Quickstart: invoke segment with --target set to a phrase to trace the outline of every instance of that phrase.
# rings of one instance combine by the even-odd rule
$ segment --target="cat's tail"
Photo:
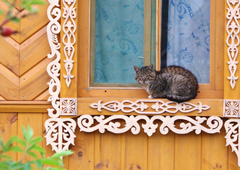
[[[172,101],[179,102],[177,103],[184,102],[185,102],[195,98],[197,96],[195,95],[188,96],[184,96],[170,95],[166,95],[166,98]]]

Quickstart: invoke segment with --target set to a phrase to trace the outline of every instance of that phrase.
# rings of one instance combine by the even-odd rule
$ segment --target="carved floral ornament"
[[[190,102],[178,103],[170,101],[166,102],[159,100],[141,100],[133,101],[127,100],[121,101],[110,101],[106,102],[100,101],[91,104],[88,108],[97,109],[100,113],[103,110],[111,111],[113,115],[106,117],[103,115],[98,116],[86,115],[81,115],[76,121],[70,118],[59,118],[60,115],[77,115],[77,99],[63,98],[59,97],[61,88],[60,79],[60,61],[61,57],[60,48],[64,48],[64,54],[66,58],[65,63],[65,68],[67,73],[64,77],[68,86],[71,84],[71,79],[75,76],[70,74],[73,67],[73,56],[75,52],[74,45],[76,40],[74,36],[76,29],[75,18],[76,20],[76,13],[75,8],[76,0],[63,0],[63,12],[61,12],[60,5],[60,0],[49,0],[49,6],[47,12],[48,17],[50,21],[47,27],[47,34],[51,51],[47,57],[55,59],[47,65],[47,71],[52,80],[48,83],[50,96],[48,100],[52,102],[52,108],[48,108],[48,114],[50,118],[45,122],[47,144],[51,145],[53,150],[57,152],[69,149],[69,145],[74,145],[75,131],[77,123],[81,132],[93,132],[98,130],[100,133],[104,133],[106,130],[116,134],[124,133],[130,130],[134,134],[139,134],[141,127],[149,137],[158,131],[162,134],[168,134],[169,131],[179,134],[186,134],[192,132],[199,134],[203,131],[210,134],[219,133],[223,125],[222,119],[216,116],[206,117],[200,117],[201,113],[210,109],[210,106],[202,103],[194,104]],[[239,36],[238,38],[239,28],[239,24],[238,19],[240,19],[239,6],[239,0],[227,0],[228,8],[227,20],[228,18],[227,31],[228,35],[227,39],[229,62],[229,70],[232,76],[228,77],[231,87],[234,88],[238,77],[235,76],[238,62],[236,60],[238,54]],[[239,167],[240,165],[240,151],[239,147],[240,139],[240,120],[236,119],[232,120],[225,121],[226,136],[225,136],[227,145],[230,145],[239,158]],[[240,100],[226,100],[224,103],[223,117],[240,117]],[[196,117],[180,116],[161,116],[162,113],[169,113],[173,115],[178,112],[185,113],[190,113],[197,110],[200,115]],[[121,115],[114,115],[117,112],[129,113],[134,112],[139,114],[135,116]],[[64,35],[62,40],[64,47],[60,47],[60,41],[59,36],[61,29],[63,29]],[[65,19],[62,28],[59,21],[62,16]],[[177,120],[180,124],[176,125]],[[151,106],[149,108],[149,102]]]

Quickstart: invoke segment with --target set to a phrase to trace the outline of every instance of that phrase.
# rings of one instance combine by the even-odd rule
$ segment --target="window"
[[[144,4],[143,1],[134,2],[136,6],[141,4],[144,12],[144,19],[140,19],[143,28],[133,29],[128,30],[135,34],[137,29],[141,35],[138,41],[142,41],[138,45],[144,49],[139,49],[137,53],[135,53],[128,40],[120,46],[122,41],[114,41],[110,42],[112,37],[108,37],[109,32],[101,32],[101,30],[108,31],[106,26],[110,28],[111,24],[107,23],[108,19],[102,8],[111,8],[106,4],[107,0],[103,1],[91,0],[91,12],[89,13],[84,9],[80,9],[81,13],[85,13],[85,15],[79,15],[80,36],[82,37],[79,43],[80,47],[79,70],[80,72],[78,80],[78,97],[121,97],[142,98],[146,98],[147,94],[144,89],[136,85],[134,78],[130,78],[135,74],[134,72],[133,65],[146,65],[153,63],[156,69],[160,70],[164,55],[160,53],[162,43],[160,38],[166,36],[162,31],[161,24],[165,20],[161,18],[162,2],[145,0]],[[207,81],[202,81],[200,85],[199,92],[197,98],[214,99],[219,98],[223,98],[223,65],[224,43],[224,16],[221,14],[225,6],[214,1],[210,1],[210,37],[205,41],[209,43],[209,71]],[[130,61],[128,66],[128,59],[121,63],[116,62],[116,65],[125,65],[120,70],[112,71],[118,67],[112,64],[115,60],[113,57],[106,59],[102,49],[115,56],[122,55],[120,56],[129,55],[136,58]],[[116,6],[121,6],[117,12],[111,11],[113,16],[114,14],[123,12],[127,14],[130,1],[119,1],[120,4],[117,4],[118,1],[114,1]],[[118,48],[118,54],[106,48],[102,42],[103,47],[99,47],[100,41],[107,41],[114,44],[114,43],[119,45],[115,47],[113,46],[110,48]],[[98,71],[100,67],[100,71],[114,72],[113,77],[109,79],[105,77],[99,78]],[[134,24],[134,20],[126,18],[128,19],[121,21],[123,25],[126,24]],[[117,29],[115,33],[125,38],[123,33]],[[120,81],[115,79],[116,75],[120,75]],[[128,79],[125,80],[124,76],[129,75],[130,75]],[[109,67],[103,66],[107,61]],[[144,57],[141,62],[139,62],[142,56]],[[126,2],[127,6],[124,6],[124,2]],[[137,59],[137,64],[130,62],[135,62]],[[135,15],[141,15],[141,12]],[[128,51],[124,50],[125,48],[130,50]],[[145,4],[150,4],[150,7]],[[150,20],[145,18],[146,17],[150,18]],[[118,15],[116,18],[119,20]],[[124,71],[127,73],[124,75]],[[89,49],[89,44],[91,45]]]

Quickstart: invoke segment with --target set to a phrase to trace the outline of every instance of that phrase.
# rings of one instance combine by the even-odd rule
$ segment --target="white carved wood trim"
[[[240,13],[239,9],[240,1],[238,0],[227,0],[227,4],[228,6],[227,10],[228,10],[226,18],[227,18],[227,24],[226,29],[228,36],[227,34],[227,38],[226,42],[228,47],[227,52],[229,59],[230,60],[226,63],[229,65],[229,70],[231,74],[229,77],[227,77],[230,82],[231,88],[234,89],[236,84],[236,80],[238,79],[238,75],[236,78],[235,75],[237,68],[238,61],[237,60],[238,53],[239,39],[239,35],[240,29],[239,25]]]
[[[238,158],[238,165],[240,168],[240,145],[239,147],[240,141],[240,120],[238,119],[230,119],[225,122],[225,127],[226,133],[227,133],[225,137],[226,139],[226,146],[230,145],[232,149],[232,152],[235,152]]]
[[[54,108],[48,109],[48,114],[50,118],[45,121],[45,125],[46,133],[45,137],[48,145],[49,143],[52,147],[52,150],[58,152],[62,150],[68,150],[70,144],[74,145],[76,122],[71,119],[64,119],[58,118],[60,114],[60,100],[59,98],[61,86],[59,78],[60,74],[60,61],[61,57],[60,48],[60,43],[58,38],[58,34],[60,34],[61,28],[59,21],[61,17],[60,0],[49,0],[49,6],[47,12],[48,17],[50,21],[47,27],[47,33],[49,44],[51,49],[51,53],[47,56],[50,58],[56,57],[54,61],[50,62],[47,67],[47,71],[52,80],[48,83],[50,96],[48,100],[49,102],[50,100],[53,107]]]
[[[60,98],[60,111],[61,109],[60,115],[64,115],[68,116],[73,115],[77,115],[77,98]]]
[[[45,124],[46,134],[47,132],[46,137],[45,135],[47,146],[49,143],[52,147],[52,151],[53,150],[57,152],[64,150],[68,150],[70,145],[70,144],[74,145],[74,138],[76,137],[75,132],[76,127],[76,123],[73,119],[67,118],[66,119],[62,118],[51,118],[46,120]]]
[[[221,128],[222,128],[223,122],[220,117],[213,116],[208,118],[202,117],[197,116],[195,119],[190,117],[184,116],[172,116],[174,117],[166,116],[167,117],[161,116],[152,116],[150,119],[148,116],[140,115],[136,116],[116,115],[110,116],[105,119],[105,116],[101,115],[99,116],[83,115],[78,118],[78,124],[80,131],[85,132],[93,132],[97,130],[101,133],[103,133],[107,130],[112,133],[119,134],[127,132],[129,129],[135,135],[139,133],[141,128],[140,127],[139,120],[143,120],[146,122],[141,125],[144,131],[148,136],[152,136],[152,134],[156,132],[158,125],[157,120],[162,122],[160,125],[159,130],[161,134],[167,134],[170,130],[178,134],[187,134],[193,131],[197,134],[199,134],[203,131],[210,134],[219,133]],[[182,121],[179,127],[175,126],[176,121]],[[125,121],[124,127],[120,122]],[[204,122],[208,127],[203,126]]]
[[[60,72],[60,61],[61,57],[60,50],[60,43],[58,38],[58,34],[60,34],[61,28],[61,26],[59,22],[58,22],[61,16],[61,11],[59,3],[59,0],[51,0],[47,11],[47,15],[50,21],[47,26],[47,31],[48,41],[51,49],[51,53],[47,55],[49,59],[50,58],[56,57],[54,61],[50,62],[47,67],[47,71],[49,75],[51,78],[50,82],[48,83],[49,87],[49,92],[50,96],[48,100],[49,101],[51,101],[53,107],[52,109],[48,109],[48,115],[53,118],[54,117],[55,118],[59,116],[60,114],[60,104],[59,100],[60,88],[60,82],[59,78]]]
[[[240,117],[240,100],[224,100],[223,106],[224,104],[223,111],[223,116],[226,117]]]
[[[64,18],[63,29],[64,35],[62,39],[62,41],[64,45],[64,52],[66,59],[65,61],[64,59],[65,64],[65,68],[67,75],[63,75],[63,76],[66,80],[66,84],[68,88],[69,87],[71,83],[71,79],[74,78],[74,75],[71,75],[71,72],[73,68],[73,62],[74,64],[73,57],[75,52],[75,48],[74,45],[76,42],[76,38],[74,34],[75,34],[76,30],[76,25],[75,21],[76,15],[76,10],[75,3],[76,5],[76,0],[62,0],[63,2],[63,9],[64,9],[62,17]]]
[[[125,100],[121,102],[117,101],[111,101],[104,103],[103,104],[101,99],[98,103],[92,103],[89,107],[96,109],[100,112],[104,109],[112,112],[116,112],[121,111],[125,113],[135,112],[139,114],[150,114],[155,115],[153,114],[171,113],[173,114],[178,112],[185,113],[189,113],[193,111],[198,110],[198,113],[201,113],[203,111],[210,109],[210,106],[206,105],[202,105],[202,103],[198,101],[198,105],[193,104],[188,102],[179,103],[171,101],[165,102],[161,100],[138,100],[134,102],[129,100]],[[154,111],[148,111],[147,109],[149,108],[147,104],[145,103],[152,103],[151,109]]]

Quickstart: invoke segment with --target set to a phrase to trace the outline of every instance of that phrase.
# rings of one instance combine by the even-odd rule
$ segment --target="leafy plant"
[[[0,148],[1,146],[0,155],[0,169],[3,170],[31,170],[34,164],[35,164],[38,169],[43,170],[63,170],[63,164],[62,157],[65,156],[69,155],[73,153],[72,151],[61,151],[52,155],[51,157],[47,157],[46,159],[45,155],[44,157],[45,151],[42,147],[37,144],[38,142],[42,141],[42,137],[33,137],[33,130],[29,126],[27,130],[23,127],[22,126],[22,131],[24,136],[24,140],[19,138],[20,137],[15,136],[11,138],[4,144],[3,140],[0,137]],[[12,160],[12,157],[7,156],[8,151],[12,151],[18,153],[22,153],[22,157],[19,160],[15,161]],[[24,161],[24,158],[28,155],[34,159],[30,161]],[[50,167],[45,167],[48,166],[58,166],[54,168]],[[17,143],[17,145],[13,145],[13,141]]]
[[[17,8],[16,7],[16,1],[18,0],[13,0],[12,4],[9,0],[2,0],[8,7],[8,8],[7,12],[4,12],[1,8],[0,11],[0,15],[4,15],[6,17],[0,25],[0,34],[3,36],[10,36],[11,34],[18,33],[18,31],[14,30],[16,31],[11,30],[10,28],[4,27],[4,25],[11,21],[14,22],[20,22],[20,19],[26,17],[26,16],[38,13],[38,8],[32,6],[37,5],[41,5],[45,4],[45,1],[43,0],[22,0],[21,3],[21,7],[26,10],[28,11],[28,13],[24,15],[20,16],[18,15],[22,12],[21,11],[19,8],[17,12],[13,14],[13,9]]]

